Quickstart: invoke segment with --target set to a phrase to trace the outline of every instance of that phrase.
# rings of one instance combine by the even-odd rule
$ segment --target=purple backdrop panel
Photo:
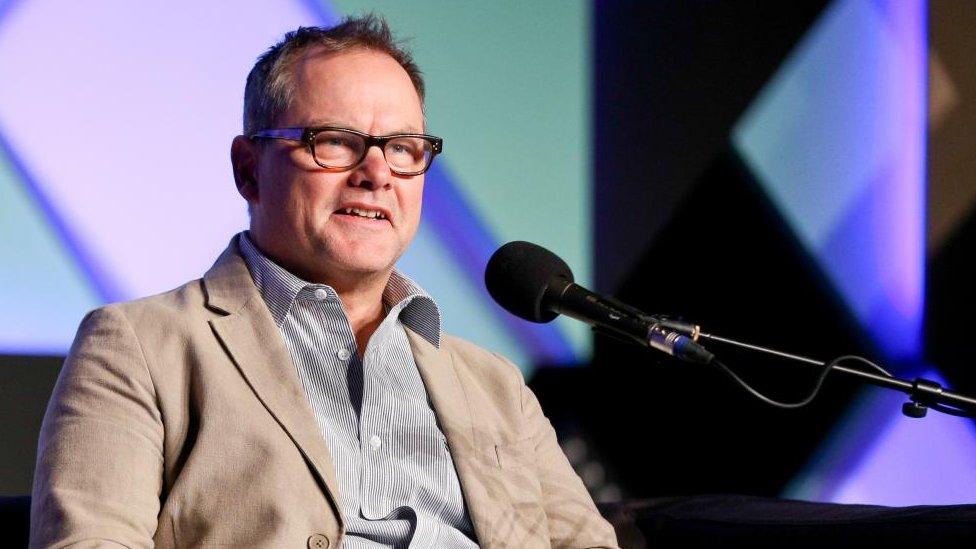
[[[62,232],[105,300],[120,300],[158,292],[199,276],[212,262],[232,234],[246,226],[245,202],[236,194],[229,164],[229,144],[240,129],[244,78],[255,58],[284,33],[298,25],[320,23],[328,14],[301,1],[267,3],[256,1],[197,2],[178,0],[164,3],[117,0],[86,2],[35,0],[16,2],[0,12],[0,129],[42,208]]]

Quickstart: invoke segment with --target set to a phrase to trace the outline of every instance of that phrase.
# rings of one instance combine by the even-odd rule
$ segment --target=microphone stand
[[[832,363],[831,369],[857,377],[873,385],[899,391],[909,395],[909,402],[903,403],[902,412],[909,418],[925,418],[928,408],[945,413],[962,417],[976,418],[976,398],[949,391],[936,382],[922,378],[915,378],[912,382],[889,375],[880,375]],[[797,355],[721,337],[703,332],[694,325],[695,335],[699,338],[716,342],[824,368],[828,367],[829,363]],[[684,328],[690,325],[684,323],[674,323]],[[879,371],[886,372],[879,367]],[[666,321],[661,324],[668,325]]]

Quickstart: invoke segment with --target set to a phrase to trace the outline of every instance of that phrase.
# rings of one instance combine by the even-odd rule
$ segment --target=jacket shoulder
[[[452,334],[443,333],[441,343],[444,348],[454,355],[461,359],[464,364],[471,367],[481,369],[501,370],[506,375],[522,378],[522,373],[519,367],[502,354],[486,349],[471,341]]]
[[[477,391],[490,400],[507,402],[518,409],[521,395],[525,387],[525,380],[521,369],[511,361],[499,353],[484,348],[479,345],[460,337],[445,333],[441,340],[441,347],[451,355],[456,369],[468,387],[476,387]]]
[[[202,315],[208,317],[214,314],[207,314],[205,290],[201,279],[195,279],[171,290],[157,294],[128,301],[112,303],[96,309],[93,313],[98,314],[120,315],[124,317],[135,327],[146,326],[159,327],[176,323],[184,323],[187,319]]]

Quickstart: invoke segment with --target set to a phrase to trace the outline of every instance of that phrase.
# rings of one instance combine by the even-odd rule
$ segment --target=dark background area
[[[683,316],[705,326],[707,331],[772,347],[823,357],[851,352],[870,354],[855,326],[787,228],[729,142],[732,127],[828,3],[824,2],[711,3],[707,2],[597,2],[596,17],[595,159],[596,287],[649,313]],[[597,335],[592,367],[575,371],[547,369],[536,374],[533,385],[553,419],[586,434],[629,497],[718,493],[777,495],[822,442],[857,390],[851,381],[832,377],[814,404],[800,410],[777,410],[756,400],[715,369],[685,365],[651,352]],[[723,350],[721,357],[746,379],[779,400],[798,400],[812,385],[816,370]]]
[[[595,147],[596,289],[652,314],[682,315],[715,334],[822,359],[852,353],[882,359],[758,185],[757,181],[730,143],[731,127],[830,3],[826,2],[601,2],[596,4]],[[625,497],[729,493],[776,497],[800,473],[862,391],[862,384],[840,375],[829,376],[814,404],[798,410],[776,410],[752,397],[717,370],[681,364],[660,354],[596,335],[593,366],[576,370],[543,368],[531,382],[562,436],[584,441],[589,454],[577,458],[584,468],[600,460],[607,468],[588,482],[621,485]],[[971,206],[976,190],[974,88],[976,73],[970,54],[976,50],[976,10],[962,2],[930,2],[930,64],[950,75],[948,81],[932,77],[929,120],[927,293],[925,315],[926,355],[954,389],[973,394],[976,386],[966,309],[975,302],[976,217]],[[710,345],[738,374],[773,398],[794,401],[806,396],[818,372],[807,367]],[[922,364],[885,364],[909,378]]]

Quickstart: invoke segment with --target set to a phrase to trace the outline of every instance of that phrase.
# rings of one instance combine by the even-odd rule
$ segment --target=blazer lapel
[[[422,336],[407,327],[406,332],[419,370],[439,423],[447,440],[470,516],[480,543],[485,546],[491,546],[493,520],[496,506],[485,489],[483,468],[485,450],[480,446],[474,420],[452,356],[448,351],[435,347]]]
[[[227,314],[209,321],[213,330],[255,393],[267,409],[287,433],[311,465],[323,484],[343,532],[345,528],[334,467],[328,448],[305,396],[283,339],[251,277],[246,265],[239,254],[236,237],[204,277],[207,306]]]

